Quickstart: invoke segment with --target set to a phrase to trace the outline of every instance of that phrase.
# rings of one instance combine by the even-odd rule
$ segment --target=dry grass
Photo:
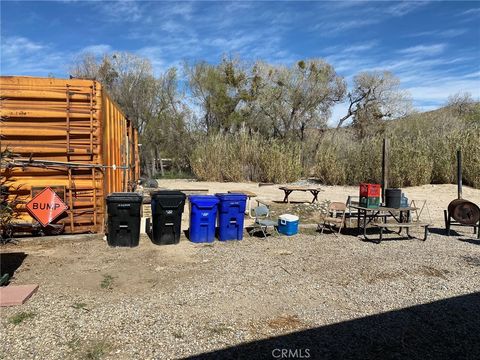
[[[300,156],[300,145],[295,143],[286,143],[276,140],[267,140],[256,134],[250,135],[245,132],[237,134],[219,134],[202,139],[197,145],[190,159],[192,171],[199,180],[220,181],[240,181],[245,180],[254,181],[275,182],[279,183],[293,181],[301,177],[302,171]]]
[[[310,134],[303,143],[293,139],[285,140],[272,139],[268,140],[256,134],[251,135],[246,132],[235,134],[219,134],[204,138],[198,142],[190,160],[193,172],[198,179],[213,181],[259,181],[281,183],[297,180],[303,176],[315,176],[323,183],[329,185],[355,185],[361,182],[379,182],[381,178],[381,157],[383,136],[372,136],[360,140],[352,129],[331,130],[324,134]],[[477,111],[467,116],[461,117],[446,109],[424,114],[416,114],[404,119],[391,122],[386,128],[384,136],[389,139],[389,185],[393,187],[415,186],[431,183],[454,183],[456,174],[456,150],[461,148],[463,157],[463,179],[465,184],[480,189],[480,147],[477,142],[480,137],[480,106]]]
[[[32,312],[19,312],[12,316],[8,319],[9,323],[16,325],[20,324],[21,323],[26,320],[33,318],[36,314]]]

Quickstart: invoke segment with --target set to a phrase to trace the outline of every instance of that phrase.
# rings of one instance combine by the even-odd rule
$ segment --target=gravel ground
[[[425,242],[414,240],[386,241],[379,245],[364,242],[353,236],[302,234],[295,237],[246,238],[242,241],[207,244],[193,244],[183,240],[176,246],[155,246],[144,236],[138,248],[110,248],[98,237],[83,239],[36,239],[1,247],[3,265],[13,261],[8,256],[24,257],[22,265],[16,271],[12,284],[39,283],[39,290],[24,306],[1,309],[2,334],[1,359],[160,359],[182,358],[290,333],[297,334],[306,329],[317,329],[317,339],[302,338],[310,358],[371,358],[404,358],[411,353],[404,343],[392,349],[385,348],[388,339],[354,350],[356,355],[342,352],[346,333],[359,334],[351,329],[359,326],[367,332],[376,330],[367,322],[353,323],[348,321],[391,311],[403,322],[404,308],[480,292],[480,242],[471,237],[433,235]],[[457,327],[459,320],[463,325],[451,335],[454,347],[448,344],[429,354],[434,358],[451,357],[475,358],[479,350],[477,342],[470,343],[470,325],[479,328],[480,297],[474,295],[465,305],[469,315],[454,313],[451,318],[445,319],[447,328]],[[261,343],[262,351],[245,348],[202,356],[206,358],[278,358],[273,350],[283,344],[280,337],[276,344]],[[316,346],[324,329],[330,331],[329,353]],[[415,327],[426,326],[435,319],[427,317],[416,321]],[[325,327],[332,324],[346,324],[346,328]],[[290,339],[285,338],[285,346],[294,346]]]

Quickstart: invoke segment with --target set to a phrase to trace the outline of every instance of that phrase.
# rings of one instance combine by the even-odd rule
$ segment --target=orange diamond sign
[[[41,223],[45,227],[54,220],[66,210],[69,208],[58,196],[49,186],[35,196],[26,206],[31,215]]]

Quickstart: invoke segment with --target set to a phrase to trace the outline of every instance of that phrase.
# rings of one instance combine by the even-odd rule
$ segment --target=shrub
[[[278,140],[272,139],[267,140],[256,134],[251,135],[246,132],[241,132],[237,134],[218,134],[206,137],[197,144],[190,159],[190,164],[193,172],[199,180],[218,181],[246,181],[283,182],[293,181],[301,177],[302,171],[300,155],[301,155],[299,143],[284,143]]]
[[[190,159],[190,165],[194,175],[200,180],[219,181],[255,181],[280,183],[294,181],[304,176],[315,175],[323,184],[334,185],[356,185],[361,182],[381,182],[382,136],[372,136],[359,140],[355,133],[349,129],[331,130],[322,133],[308,134],[304,143],[294,139],[267,139],[257,134],[249,134],[246,130],[235,134],[218,134],[204,137],[196,143]],[[389,186],[399,187],[414,186],[430,183],[454,183],[456,179],[456,149],[462,149],[463,159],[463,178],[465,185],[480,188],[480,109],[460,118],[446,110],[414,115],[407,118],[389,122],[384,135],[389,139],[389,163],[388,174]]]

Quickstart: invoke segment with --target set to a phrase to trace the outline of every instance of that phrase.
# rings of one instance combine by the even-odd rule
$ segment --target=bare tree
[[[126,114],[136,125],[141,136],[142,148],[141,148],[143,167],[149,176],[154,176],[157,171],[157,159],[161,157],[166,153],[176,155],[180,141],[173,131],[180,133],[185,126],[185,117],[187,113],[183,104],[182,94],[178,91],[178,83],[176,69],[170,69],[160,76],[155,78],[150,60],[127,53],[115,53],[98,58],[91,54],[85,54],[78,59],[71,70],[72,76],[96,79],[101,82]],[[169,139],[176,139],[176,143],[172,143]]]
[[[141,132],[148,121],[150,116],[156,111],[158,89],[159,85],[154,76],[150,61],[128,53],[116,53],[98,58],[93,55],[87,53],[78,58],[71,70],[71,74],[75,77],[90,78],[100,81],[130,119],[134,121]]]
[[[467,115],[474,112],[476,103],[472,97],[471,93],[467,92],[458,92],[448,97],[446,107],[453,111],[457,115],[462,116]]]
[[[354,79],[353,90],[348,93],[347,97],[349,104],[347,114],[338,121],[337,128],[340,128],[348,119],[353,118],[353,125],[359,129],[361,136],[364,132],[366,126],[380,122],[382,120],[386,120],[407,115],[412,109],[411,100],[407,92],[400,89],[400,81],[391,72],[385,71],[383,72],[364,72],[356,75]]]

